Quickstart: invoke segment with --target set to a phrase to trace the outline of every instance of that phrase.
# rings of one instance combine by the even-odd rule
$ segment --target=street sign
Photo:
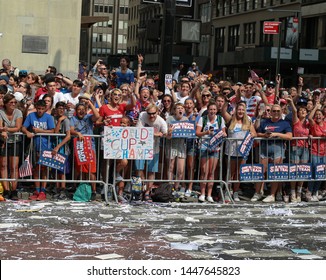
[[[264,24],[263,29],[263,33],[266,34],[279,34],[279,27],[281,23],[282,22],[272,21],[265,21]]]

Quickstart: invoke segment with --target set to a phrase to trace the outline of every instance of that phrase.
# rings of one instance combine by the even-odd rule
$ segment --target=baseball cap
[[[24,95],[20,92],[15,92],[14,95],[16,100],[19,102],[23,99],[24,99]]]
[[[275,86],[275,82],[271,81],[270,81],[266,84],[268,88],[268,86],[269,86],[274,88]]]
[[[2,80],[6,81],[7,84],[9,81],[9,80],[8,76],[4,75],[0,75],[0,80]]]
[[[27,70],[20,70],[19,73],[19,77],[26,77],[28,75]]]
[[[196,62],[192,62],[192,66],[196,66]]]
[[[317,89],[313,91],[313,95],[316,95],[314,94],[319,95],[321,94],[321,91],[318,89]]]
[[[297,104],[298,105],[307,105],[307,99],[306,98],[302,98],[302,97],[298,99]]]
[[[84,99],[91,100],[91,95],[88,93],[84,93],[84,94],[79,96],[78,99],[81,100],[79,99]]]

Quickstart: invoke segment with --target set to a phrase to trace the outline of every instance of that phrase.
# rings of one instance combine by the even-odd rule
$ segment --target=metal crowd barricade
[[[223,158],[224,142],[220,146],[220,150],[218,158],[218,163],[212,180],[205,179],[203,180],[200,179],[201,172],[200,167],[201,160],[209,151],[200,151],[198,147],[203,139],[197,138],[187,144],[186,139],[184,145],[186,145],[186,156],[183,171],[183,178],[178,180],[177,167],[177,163],[175,163],[173,178],[168,178],[167,174],[169,166],[169,162],[167,156],[167,147],[166,138],[161,138],[159,165],[158,171],[155,175],[154,184],[169,183],[173,184],[177,182],[180,183],[180,187],[186,188],[186,184],[195,184],[199,185],[202,183],[212,183],[215,185],[212,187],[218,190],[222,200],[225,204],[225,197],[224,190],[228,195],[233,203],[233,200],[227,184],[223,177],[225,173],[223,162]],[[112,174],[112,183],[105,184],[105,198],[107,203],[109,203],[107,194],[111,188],[116,189],[113,187],[117,184],[116,177],[116,160],[112,160],[111,164],[107,165],[107,174]],[[134,164],[134,160],[128,160],[128,168],[125,169],[122,175],[124,183],[129,185],[129,190],[131,187],[132,177],[136,175],[136,172]],[[142,184],[148,184],[148,182],[153,181],[148,178],[148,172],[145,167],[144,177],[142,180]],[[115,198],[116,201],[116,192],[114,192]]]
[[[229,186],[236,183],[255,183],[262,182],[266,183],[275,182],[284,182],[288,183],[293,182],[306,182],[311,181],[315,182],[322,181],[325,183],[326,165],[326,154],[319,156],[323,159],[321,163],[324,170],[320,170],[323,174],[316,178],[315,166],[312,162],[312,141],[317,141],[318,153],[320,153],[321,144],[325,145],[326,138],[318,137],[293,137],[292,140],[282,140],[278,138],[269,139],[257,137],[252,147],[246,162],[249,167],[245,170],[250,170],[251,173],[257,165],[261,163],[262,155],[262,143],[265,142],[267,151],[275,142],[282,141],[282,151],[284,155],[283,161],[280,168],[284,166],[284,174],[274,175],[277,173],[271,173],[268,167],[264,172],[266,174],[261,180],[254,176],[250,180],[249,176],[244,176],[241,179],[242,172],[245,168],[244,164],[241,169],[240,162],[241,157],[231,157],[231,155],[226,155],[227,159],[227,168],[226,179],[225,179]],[[309,153],[308,161],[304,162],[295,162],[291,156],[291,149],[298,147],[298,141],[303,141],[307,145],[306,149]],[[238,149],[242,141],[234,138],[227,138],[224,143],[227,144],[236,143],[236,148]],[[311,168],[309,170],[309,166],[303,166],[306,170],[307,174],[303,174],[296,168],[292,169],[293,165],[304,165],[307,164],[311,164]],[[231,178],[235,175],[231,173],[231,161],[236,160],[236,166],[240,166],[235,172],[236,178]],[[275,158],[268,163],[274,166],[274,172],[276,172],[278,164],[274,162]],[[274,176],[275,179],[267,179]]]
[[[102,136],[100,135],[82,135],[91,137],[95,141],[96,161],[96,172],[94,178],[91,178],[91,172],[85,173],[81,173],[77,176],[76,170],[81,170],[81,166],[77,166],[74,157],[75,157],[73,145],[73,136],[67,145],[69,153],[65,153],[70,164],[70,172],[66,174],[66,178],[62,180],[59,177],[59,173],[57,169],[45,166],[46,172],[46,178],[41,178],[41,171],[39,168],[37,176],[41,179],[36,179],[31,176],[20,178],[18,173],[17,176],[12,176],[8,163],[8,174],[7,178],[1,178],[1,181],[10,182],[16,181],[20,184],[28,183],[32,184],[36,182],[40,183],[45,182],[49,184],[64,182],[68,184],[76,184],[82,183],[97,184],[104,186],[108,184],[105,165],[103,162],[103,154],[100,149]],[[14,149],[19,147],[16,145],[21,145],[22,152],[17,159],[13,159],[19,161],[18,168],[22,165],[26,157],[30,141],[24,134],[20,133],[14,133],[21,138],[21,141],[15,142]],[[44,137],[51,145],[48,146],[47,150],[53,150],[53,149],[65,135],[63,134],[44,134],[38,133],[36,136]],[[8,151],[6,148],[2,157],[8,158]],[[31,164],[35,163],[34,159],[30,157]],[[42,141],[40,137],[38,141]],[[112,191],[115,191],[114,187]]]

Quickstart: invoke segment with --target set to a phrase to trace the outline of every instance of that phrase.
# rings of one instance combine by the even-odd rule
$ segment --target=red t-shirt
[[[326,154],[326,150],[325,148],[326,144],[326,140],[324,139],[315,139],[317,140],[312,140],[312,154],[320,156],[325,156]],[[315,137],[326,137],[326,122],[324,121],[323,120],[323,124],[321,127],[319,124],[315,123],[315,125],[310,128],[310,134]]]
[[[111,118],[110,126],[120,126],[120,124],[121,120],[124,115],[126,109],[126,105],[128,104],[123,103],[118,105],[120,106],[115,110],[110,109],[107,104],[102,106],[101,107],[99,111],[100,116],[104,118],[102,119],[105,119],[110,116]]]

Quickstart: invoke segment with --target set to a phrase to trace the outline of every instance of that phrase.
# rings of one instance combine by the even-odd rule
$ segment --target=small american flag
[[[28,155],[25,159],[23,163],[19,168],[19,176],[21,177],[32,176],[32,169],[30,161],[30,156]]]
[[[251,70],[250,69],[251,78],[254,82],[259,80],[259,76],[257,75],[255,71]]]

